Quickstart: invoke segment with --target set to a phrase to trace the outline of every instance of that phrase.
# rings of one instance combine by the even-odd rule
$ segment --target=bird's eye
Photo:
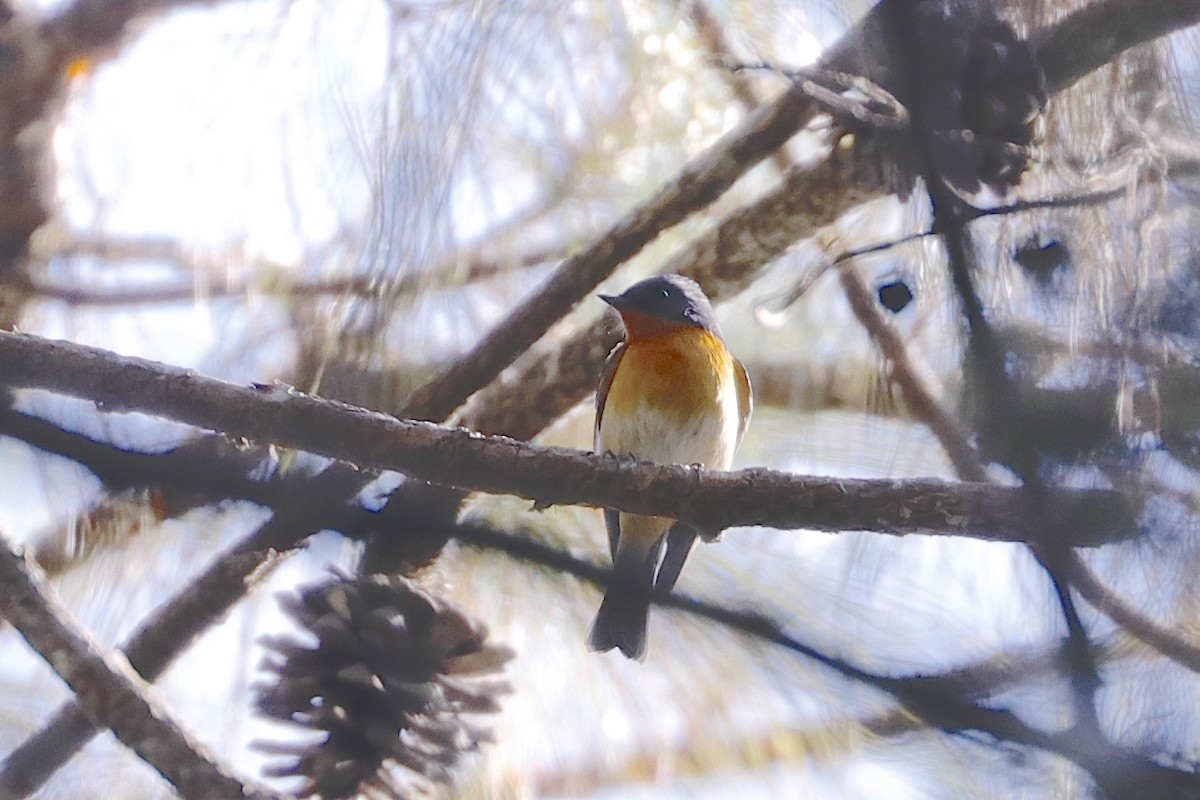
[[[670,294],[668,290],[664,289],[661,292],[663,298],[665,299],[670,297]]]

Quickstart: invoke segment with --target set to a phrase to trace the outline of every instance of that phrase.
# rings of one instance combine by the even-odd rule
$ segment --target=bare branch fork
[[[141,411],[239,437],[315,453],[368,468],[394,470],[422,480],[459,489],[518,495],[544,505],[579,504],[678,518],[713,530],[735,525],[909,533],[945,533],[1015,541],[1038,537],[1039,520],[1087,520],[1069,527],[1080,532],[1075,544],[1096,544],[1136,534],[1132,512],[1120,494],[1093,490],[1055,490],[1050,508],[1026,509],[1020,489],[927,481],[856,481],[813,478],[762,469],[712,474],[688,467],[641,464],[564,448],[553,448],[424,423],[407,421],[302,394],[285,387],[257,388],[235,385],[140,359],[124,358],[103,350],[13,333],[0,333],[0,373],[13,388],[39,388],[89,400],[108,410]]]

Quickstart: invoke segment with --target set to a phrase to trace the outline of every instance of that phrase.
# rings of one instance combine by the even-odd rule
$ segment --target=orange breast
[[[719,339],[710,332],[697,328],[682,328],[665,335],[631,342],[621,360],[610,387],[605,406],[605,415],[637,413],[639,409],[656,411],[664,415],[683,418],[713,413],[725,387],[732,381],[732,360]]]

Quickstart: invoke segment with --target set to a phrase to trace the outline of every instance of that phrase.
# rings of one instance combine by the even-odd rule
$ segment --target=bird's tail
[[[646,650],[647,628],[651,594],[663,544],[663,530],[648,541],[633,534],[630,516],[622,514],[622,537],[614,564],[611,582],[588,635],[588,649],[601,652],[617,647],[626,657],[640,661],[644,659]]]
[[[641,661],[645,658],[648,620],[650,603],[648,591],[641,591],[640,596],[624,591],[614,591],[610,588],[604,598],[590,630],[588,641],[589,650],[601,652],[617,647],[628,658]]]

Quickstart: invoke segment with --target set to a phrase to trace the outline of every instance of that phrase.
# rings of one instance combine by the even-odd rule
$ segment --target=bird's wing
[[[740,361],[734,358],[733,362],[739,409],[739,419],[737,439],[737,446],[741,443],[748,425],[753,408],[753,394],[748,374]]]
[[[606,399],[617,367],[626,349],[625,341],[616,345],[607,358],[601,372],[595,400],[596,409],[594,435],[594,448],[597,453],[601,453],[600,432],[600,427]],[[610,546],[610,555],[615,560],[620,531],[619,518],[619,512],[609,509],[604,509],[605,524]]]
[[[608,393],[618,365],[626,350],[626,343],[622,341],[616,345],[607,357],[602,369],[595,397],[595,404],[596,410],[594,432],[594,450],[598,453],[602,452],[599,438],[601,422]]]
[[[619,511],[611,509],[604,509],[603,514],[610,547],[610,554],[615,562],[620,534]]]
[[[673,588],[680,574],[684,564],[697,539],[697,532],[692,526],[684,522],[676,521],[669,530],[666,539],[665,552],[658,570],[655,587],[669,591]]]

